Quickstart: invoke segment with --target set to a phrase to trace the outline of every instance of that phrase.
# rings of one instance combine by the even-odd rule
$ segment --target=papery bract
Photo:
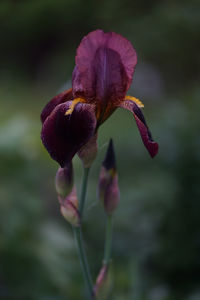
[[[95,299],[98,300],[108,299],[112,285],[112,278],[111,265],[105,264],[103,264],[98,275],[94,288]]]
[[[73,226],[78,227],[76,226],[80,226],[80,215],[78,209],[78,201],[77,197],[76,188],[74,187],[71,192],[67,197],[63,198],[59,196],[58,197],[60,204],[60,209],[61,213],[66,220]]]
[[[92,164],[94,160],[96,157],[98,149],[97,142],[97,132],[82,148],[78,151],[78,155],[81,160],[82,160],[84,168],[89,168]]]
[[[59,196],[64,197],[66,197],[72,191],[73,183],[73,170],[72,163],[71,161],[68,165],[63,168],[60,167],[57,172],[56,175],[55,180],[55,184],[56,190]]]

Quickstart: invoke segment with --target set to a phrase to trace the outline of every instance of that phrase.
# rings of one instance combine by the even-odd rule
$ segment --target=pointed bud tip
[[[103,162],[103,166],[108,170],[112,169],[116,169],[116,163],[115,154],[113,142],[112,137],[109,142],[109,143],[107,151],[105,158]]]

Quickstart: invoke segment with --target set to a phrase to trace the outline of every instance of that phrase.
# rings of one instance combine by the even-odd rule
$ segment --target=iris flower
[[[120,35],[113,32],[105,33],[101,30],[97,30],[90,33],[83,38],[77,50],[75,61],[76,64],[72,76],[72,88],[63,92],[56,96],[46,105],[41,114],[42,126],[41,138],[44,145],[53,159],[59,163],[61,167],[65,167],[79,150],[96,134],[99,127],[117,108],[123,108],[129,110],[133,114],[143,142],[152,158],[158,153],[158,144],[154,142],[141,110],[143,103],[134,97],[126,95],[131,83],[137,61],[137,54],[131,43],[127,39]]]

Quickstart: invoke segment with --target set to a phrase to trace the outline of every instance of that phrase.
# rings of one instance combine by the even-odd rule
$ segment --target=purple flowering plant
[[[101,30],[97,30],[90,33],[83,38],[77,50],[75,60],[75,67],[72,76],[72,88],[64,91],[53,98],[44,108],[41,114],[42,127],[41,136],[42,142],[52,158],[59,163],[60,167],[56,175],[55,183],[62,214],[72,225],[77,243],[79,255],[84,276],[88,289],[90,299],[106,299],[106,285],[110,263],[111,251],[112,225],[112,216],[117,206],[119,199],[119,192],[114,149],[112,139],[110,141],[106,155],[100,173],[98,191],[98,195],[103,204],[107,218],[104,259],[103,265],[97,278],[96,284],[93,284],[84,248],[81,229],[89,171],[92,164],[97,154],[97,136],[99,127],[106,121],[117,108],[123,108],[131,111],[135,120],[144,145],[152,158],[158,153],[158,145],[153,139],[141,110],[144,106],[140,100],[127,94],[127,92],[131,84],[137,60],[137,54],[131,43],[127,39],[120,35],[113,32],[105,33]],[[72,160],[76,153],[78,154],[83,163],[84,172],[80,198],[78,199],[75,185],[73,181],[73,171]]]

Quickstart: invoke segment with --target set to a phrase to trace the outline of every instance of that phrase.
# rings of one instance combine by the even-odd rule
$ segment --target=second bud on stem
[[[117,207],[119,201],[120,195],[118,184],[118,177],[116,167],[116,162],[114,148],[112,139],[110,139],[109,145],[107,151],[104,161],[103,161],[100,173],[98,191],[99,197],[103,204],[106,213],[110,215],[111,214],[112,214]]]
[[[59,168],[56,175],[55,182],[56,190],[58,194],[58,198],[60,205],[60,209],[61,213],[66,220],[73,226],[80,226],[80,214],[78,210],[78,201],[77,197],[76,188],[74,184],[73,175],[73,167],[71,162],[70,164],[63,168]]]

